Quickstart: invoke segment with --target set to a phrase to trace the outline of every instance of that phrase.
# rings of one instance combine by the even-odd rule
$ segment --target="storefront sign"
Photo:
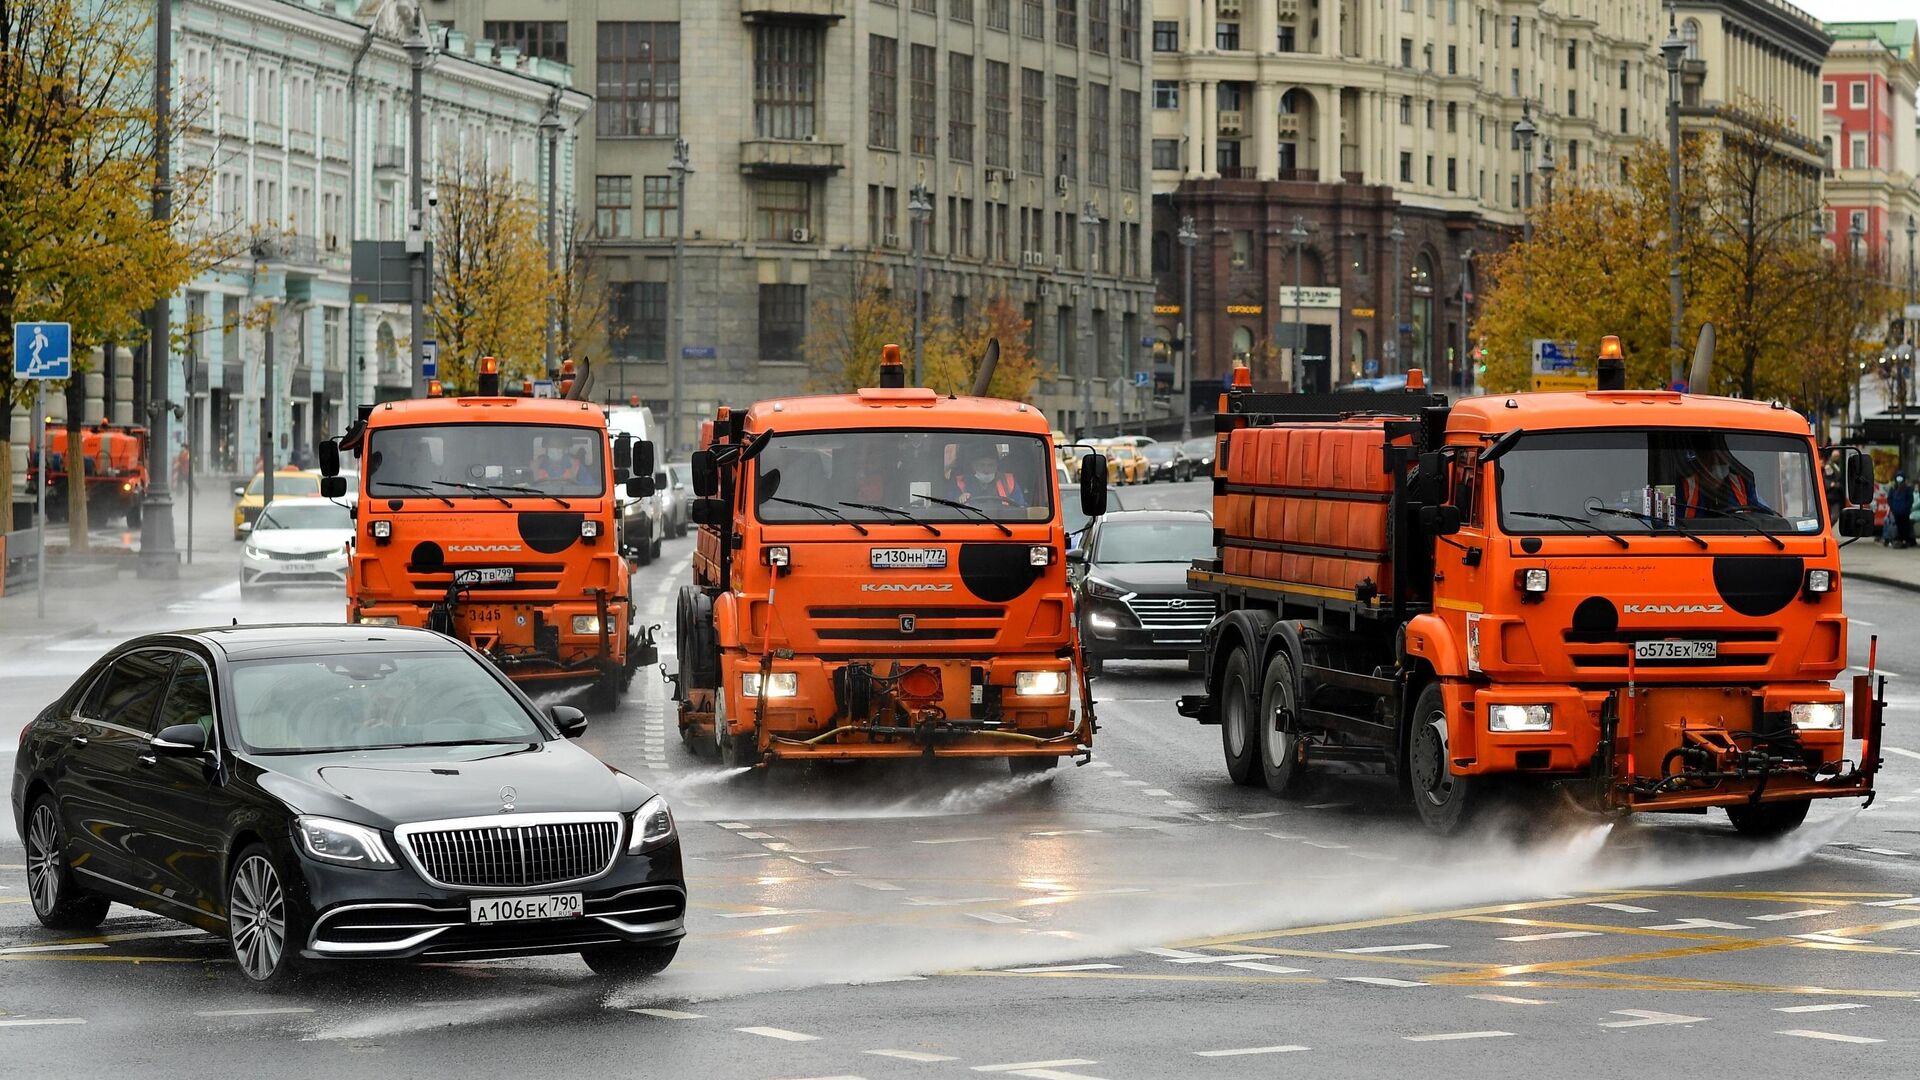
[[[1284,286],[1278,290],[1278,306],[1282,308],[1292,308],[1296,306],[1307,308],[1341,308],[1341,290],[1336,287],[1306,287]]]
[[[1257,316],[1263,314],[1263,308],[1259,305],[1229,305],[1226,312],[1230,315],[1238,315]]]

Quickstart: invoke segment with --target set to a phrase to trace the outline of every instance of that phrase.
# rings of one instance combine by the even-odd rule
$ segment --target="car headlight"
[[[379,831],[362,825],[322,817],[300,816],[294,822],[303,848],[312,857],[328,862],[377,869],[391,869],[397,866]]]
[[[600,633],[601,627],[601,619],[596,615],[574,615],[571,619],[572,632],[577,635],[596,635]]]
[[[269,560],[270,556],[261,550],[249,545],[243,549],[243,557],[250,560],[263,561]]]
[[[1016,673],[1015,687],[1017,696],[1056,696],[1067,693],[1067,674],[1063,671],[1021,671]]]
[[[1488,730],[1494,732],[1542,732],[1552,730],[1552,705],[1535,705],[1497,704],[1489,707],[1488,714]]]
[[[1842,727],[1841,706],[1833,703],[1795,703],[1790,706],[1790,719],[1795,728],[1805,730],[1838,730]]]
[[[1110,616],[1101,614],[1093,614],[1088,617],[1089,626],[1094,629],[1103,630],[1112,630],[1118,627],[1117,620]]]
[[[1131,598],[1134,594],[1100,578],[1089,575],[1083,580],[1082,589],[1087,595],[1107,599],[1123,601]]]
[[[627,850],[628,854],[639,854],[658,846],[673,838],[676,830],[671,812],[663,796],[656,795],[647,801],[633,816],[631,836]]]
[[[778,698],[792,698],[797,696],[797,672],[775,672],[770,675],[766,688],[766,695],[769,699]],[[741,681],[742,695],[749,697],[759,697],[761,692],[761,674],[757,672],[747,672],[742,674]]]
[[[371,616],[363,615],[358,618],[358,624],[372,626],[398,626],[398,616]]]

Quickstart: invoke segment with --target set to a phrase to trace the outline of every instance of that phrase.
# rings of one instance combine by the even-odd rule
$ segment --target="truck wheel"
[[[1223,670],[1220,700],[1220,710],[1223,751],[1229,776],[1236,785],[1251,786],[1263,783],[1264,778],[1260,761],[1259,736],[1255,719],[1258,704],[1254,696],[1248,656],[1243,648],[1235,648],[1229,655]]]
[[[1741,835],[1756,838],[1772,838],[1792,831],[1803,823],[1810,809],[1811,800],[1792,800],[1754,805],[1735,805],[1726,808],[1731,823]]]
[[[733,735],[728,730],[730,722],[726,714],[724,693],[715,692],[714,699],[715,740],[721,765],[730,768],[749,768],[759,763],[760,756],[755,735],[751,731]]]
[[[136,529],[141,526],[142,518],[142,503],[136,499],[128,504],[125,514],[125,520],[129,529]]]
[[[606,714],[612,714],[617,710],[622,694],[622,672],[618,669],[605,671],[595,679],[591,690],[590,702],[594,710]]]
[[[1305,768],[1300,759],[1301,744],[1293,725],[1299,697],[1292,659],[1283,651],[1274,656],[1266,670],[1258,715],[1260,762],[1265,784],[1272,793],[1281,796],[1298,794]]]
[[[1487,800],[1489,781],[1479,778],[1454,775],[1450,769],[1444,701],[1439,683],[1431,682],[1424,687],[1415,704],[1410,735],[1409,767],[1412,801],[1421,820],[1429,829],[1440,835],[1452,835],[1467,827]]]

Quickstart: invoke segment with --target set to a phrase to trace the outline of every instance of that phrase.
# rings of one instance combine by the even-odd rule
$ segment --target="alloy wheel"
[[[229,903],[229,923],[236,960],[248,977],[257,981],[267,980],[279,969],[286,946],[287,912],[285,895],[273,866],[264,855],[254,854],[246,857],[235,872]]]
[[[57,822],[51,805],[43,801],[36,808],[29,826],[26,847],[27,880],[32,902],[37,913],[44,915],[53,912],[60,900],[59,893],[64,868]]]

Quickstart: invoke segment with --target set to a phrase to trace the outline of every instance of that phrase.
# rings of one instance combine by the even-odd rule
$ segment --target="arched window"
[[[1700,25],[1697,20],[1689,18],[1682,23],[1681,30],[1681,36],[1687,47],[1684,58],[1690,61],[1696,61],[1700,59],[1699,48]]]
[[[376,335],[376,348],[380,371],[384,373],[396,373],[399,369],[399,359],[396,335],[390,323],[383,321],[378,324]]]

